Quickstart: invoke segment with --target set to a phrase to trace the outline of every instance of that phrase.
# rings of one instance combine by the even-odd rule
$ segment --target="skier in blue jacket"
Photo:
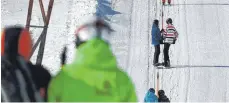
[[[154,57],[153,64],[154,66],[158,66],[159,65],[158,60],[160,53],[160,42],[162,38],[160,29],[159,28],[159,22],[156,18],[153,23],[152,30],[151,34],[152,32],[152,44],[153,44],[155,48]]]
[[[158,102],[158,99],[156,95],[155,94],[155,90],[152,88],[150,88],[147,93],[144,99],[144,102]]]

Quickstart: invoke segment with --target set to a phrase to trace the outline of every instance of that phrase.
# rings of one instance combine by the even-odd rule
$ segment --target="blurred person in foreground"
[[[32,48],[32,41],[30,31],[25,28],[18,26],[11,26],[3,28],[1,35],[1,81],[1,86],[2,101],[5,102],[41,102],[46,101],[47,97],[46,93],[49,81],[50,81],[51,77],[50,73],[41,65],[33,65],[29,60],[30,55]]]
[[[77,30],[75,35],[76,37],[76,43],[75,41],[77,51],[76,53],[77,57],[75,59],[72,64],[64,65],[62,69],[57,76],[52,79],[48,89],[48,101],[51,102],[136,102],[137,99],[134,86],[131,80],[125,72],[121,71],[117,64],[116,59],[112,53],[110,49],[110,45],[102,38],[104,32],[107,36],[112,30],[109,25],[102,20],[96,17],[96,19],[87,24],[83,25]]]

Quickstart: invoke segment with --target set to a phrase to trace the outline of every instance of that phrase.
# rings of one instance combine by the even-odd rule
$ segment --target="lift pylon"
[[[49,0],[48,11],[47,10],[47,14],[46,16],[42,0],[39,0],[39,4],[41,12],[43,19],[44,24],[43,26],[35,25],[31,25],[31,23],[30,25],[32,12],[34,0],[29,0],[28,12],[27,14],[26,27],[29,31],[30,28],[41,28],[43,29],[40,36],[39,37],[33,46],[30,58],[31,58],[39,44],[40,43],[39,49],[37,57],[36,64],[41,64],[42,62],[44,51],[46,39],[48,27],[50,19],[53,6],[54,0]]]

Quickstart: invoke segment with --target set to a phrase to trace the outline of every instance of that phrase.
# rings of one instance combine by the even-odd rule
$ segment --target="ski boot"
[[[160,63],[154,63],[153,66],[155,67],[160,66]]]
[[[164,63],[164,66],[167,68],[171,67],[170,66],[170,61],[166,61],[168,62]]]

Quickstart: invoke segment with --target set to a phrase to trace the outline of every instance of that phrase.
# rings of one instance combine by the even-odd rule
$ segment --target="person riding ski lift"
[[[151,34],[152,36],[152,45],[153,45],[155,49],[153,63],[154,66],[159,66],[159,61],[158,61],[160,53],[160,46],[162,38],[161,33],[159,27],[159,22],[156,18],[153,23]]]
[[[170,67],[169,51],[169,48],[171,44],[175,44],[176,41],[178,37],[178,33],[173,24],[173,22],[171,18],[168,18],[166,21],[167,25],[165,31],[164,29],[160,30],[162,31],[162,34],[164,42],[164,51],[163,49],[164,55],[164,63],[163,63],[165,67]]]

